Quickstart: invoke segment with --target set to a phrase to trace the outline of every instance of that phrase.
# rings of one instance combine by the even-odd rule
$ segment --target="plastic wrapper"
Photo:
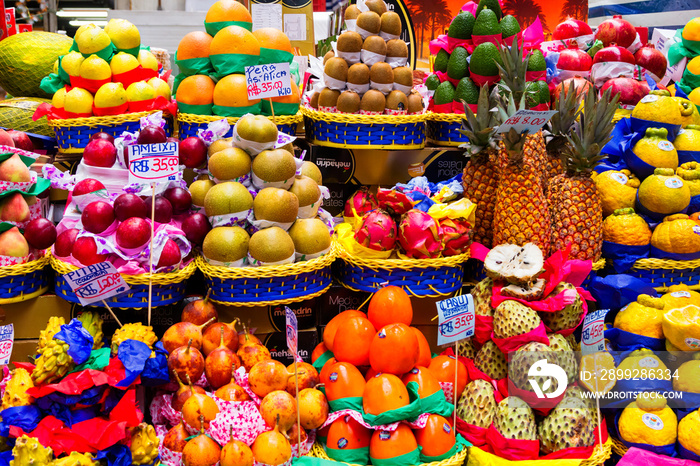
[[[211,216],[207,217],[213,228],[219,226],[245,226],[246,223],[249,216],[252,212],[252,209],[250,209],[245,211],[234,213]]]
[[[239,124],[241,120],[240,120],[234,125],[233,132],[233,141],[235,142],[235,146],[243,150],[253,157],[265,150],[274,149],[277,140],[266,142],[257,142],[244,139],[239,135],[238,130]],[[250,115],[245,113],[244,117]]]
[[[254,258],[248,253],[247,260],[248,264],[254,267],[265,266],[269,266],[284,265],[294,263],[296,258],[295,253],[289,257],[285,259],[275,262],[263,262],[258,260]]]
[[[330,89],[342,91],[346,88],[346,82],[331,77],[324,73],[323,76],[323,81],[326,87]]]
[[[362,28],[356,25],[355,26],[355,32],[357,32],[362,37],[363,41],[369,37],[369,36],[378,35]]]
[[[370,87],[369,83],[365,84],[356,84],[348,82],[345,84],[347,85],[347,89],[350,91],[356,92],[357,94],[362,95],[367,92],[370,88]]]
[[[340,58],[344,58],[348,63],[350,65],[360,63],[361,59],[361,52],[351,52],[339,51],[335,50],[335,55]]]
[[[600,62],[592,65],[591,70],[591,78],[597,88],[602,87],[608,80],[622,76],[638,79],[641,75],[640,68],[636,65],[625,62]]]
[[[393,68],[402,67],[407,65],[408,61],[408,57],[395,57],[387,56],[386,59],[386,63],[387,63]]]
[[[226,118],[209,123],[205,129],[198,129],[197,136],[203,140],[207,147],[217,140],[225,138],[231,129],[231,127]]]
[[[372,81],[370,81],[370,87],[371,89],[375,89],[381,92],[386,95],[388,95],[393,89],[393,82],[389,83],[379,83]]]
[[[337,239],[349,253],[352,255],[369,259],[387,259],[391,257],[393,251],[376,251],[365,247],[359,244],[354,238],[354,231],[352,226],[347,223],[342,223],[336,227]]]

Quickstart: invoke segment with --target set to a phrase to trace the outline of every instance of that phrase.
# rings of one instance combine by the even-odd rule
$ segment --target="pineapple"
[[[492,107],[487,86],[483,86],[480,91],[476,116],[465,104],[466,120],[464,118],[461,132],[470,140],[461,147],[466,149],[470,156],[463,173],[462,182],[464,189],[464,196],[476,204],[476,223],[474,231],[474,241],[482,244],[488,248],[492,248],[493,230],[493,219],[498,175],[495,163],[498,143],[495,139],[495,132],[497,124],[496,115],[490,111]]]
[[[570,133],[579,113],[577,110],[579,101],[574,80],[570,80],[568,88],[563,89],[555,101],[554,108],[557,112],[553,116],[548,124],[548,134],[546,147],[547,153],[547,159],[546,168],[547,178],[551,179],[560,174],[564,173],[561,157],[563,151],[567,144],[567,135]]]
[[[610,139],[614,125],[612,119],[617,106],[618,94],[612,99],[608,89],[599,100],[594,89],[590,88],[584,98],[584,108],[578,125],[566,136],[568,143],[563,152],[564,173],[556,176],[550,180],[548,190],[548,201],[552,218],[552,244],[555,249],[562,250],[571,245],[570,258],[575,259],[596,261],[600,258],[602,246],[602,209],[595,183],[591,177],[592,170],[606,157],[600,151]]]

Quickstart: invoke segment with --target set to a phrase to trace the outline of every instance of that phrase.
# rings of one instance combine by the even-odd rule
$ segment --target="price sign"
[[[511,128],[520,133],[528,132],[530,133],[534,133],[541,129],[552,117],[557,111],[552,111],[519,110],[498,127],[498,133],[507,133]]]
[[[297,353],[298,345],[298,327],[296,314],[288,307],[285,307],[286,325],[286,336],[288,349],[295,359],[299,358],[298,357]]]
[[[13,324],[8,324],[10,325],[0,326],[0,365],[5,365],[9,364],[10,358],[12,353],[14,337],[14,329]]]
[[[475,329],[475,314],[472,294],[468,294],[447,299],[436,303],[439,318],[438,333],[438,345],[442,345],[452,343],[473,336]]]
[[[278,63],[276,64],[269,64],[246,67],[245,70],[247,90],[249,99],[273,98],[287,96],[292,94],[291,77],[289,63]]]
[[[589,314],[585,317],[582,329],[581,351],[583,355],[594,353],[605,350],[604,335],[604,325],[605,317],[609,310],[607,309],[603,309]]]
[[[63,275],[69,285],[80,301],[81,305],[86,305],[104,300],[128,292],[130,289],[114,265],[108,262],[104,262],[81,268]]]
[[[128,166],[130,183],[141,183],[163,182],[176,179],[175,175],[179,173],[179,148],[177,142],[166,142],[168,143],[140,145],[131,145],[127,146],[129,151],[129,162]]]

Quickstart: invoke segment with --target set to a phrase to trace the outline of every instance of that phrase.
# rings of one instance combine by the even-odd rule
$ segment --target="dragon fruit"
[[[427,213],[416,209],[411,209],[402,216],[399,226],[399,243],[406,256],[417,259],[430,258],[434,258],[440,255],[442,248],[442,244],[440,238],[438,225],[434,218]]]
[[[379,188],[377,196],[379,208],[385,210],[390,214],[398,217],[404,214],[413,208],[413,201],[405,194],[395,190]]]
[[[472,240],[472,232],[471,225],[466,218],[446,218],[440,220],[439,224],[442,241],[443,253],[444,256],[452,256],[462,254],[468,251]]]
[[[355,240],[361,245],[370,249],[378,251],[386,251],[393,250],[395,246],[397,234],[396,222],[383,210],[374,210],[363,215],[360,221],[360,225],[354,235]]]
[[[368,187],[362,187],[354,193],[351,197],[346,200],[344,211],[344,216],[347,217],[361,216],[377,208],[377,200],[375,195],[369,191]]]

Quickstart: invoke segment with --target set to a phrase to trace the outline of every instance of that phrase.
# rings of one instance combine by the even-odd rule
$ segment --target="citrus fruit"
[[[323,336],[323,342],[330,351],[333,351],[333,342],[337,331],[343,321],[350,317],[367,317],[363,312],[355,310],[348,310],[340,313],[330,320],[324,329]]]
[[[260,47],[290,52],[293,53],[292,45],[288,37],[281,31],[275,28],[260,28],[253,31],[253,34],[259,42]]]
[[[409,405],[410,401],[408,392],[406,387],[401,380],[397,376],[390,374],[378,374],[366,382],[363,394],[363,409],[366,414],[378,415],[384,412],[394,410]]]
[[[421,454],[430,457],[436,457],[441,456],[449,452],[455,444],[456,440],[455,433],[449,421],[442,416],[435,414],[430,414],[424,428],[414,430],[414,434],[417,442],[421,449]]]
[[[247,55],[260,55],[260,44],[254,35],[246,29],[239,26],[229,26],[222,29],[213,37],[209,50],[210,55],[227,54],[233,53]]]
[[[57,108],[62,108],[64,107],[64,103],[66,92],[65,87],[58,89],[54,94],[52,98],[52,105]]]
[[[588,354],[581,358],[579,373],[579,380],[584,387],[589,391],[595,393],[606,393],[610,391],[616,383],[615,374],[615,363],[614,359],[610,353],[601,351],[596,353]]]
[[[72,51],[65,55],[61,60],[61,66],[66,73],[70,76],[80,76],[80,67],[85,59],[83,55],[76,51]]]
[[[135,48],[140,46],[140,34],[137,27],[130,22],[124,19],[112,18],[107,24],[104,29],[105,32],[110,38],[115,47],[121,50],[135,49]]]
[[[111,69],[108,63],[104,60],[96,55],[91,55],[82,62],[80,66],[80,76],[85,79],[100,80],[110,79],[112,75]]]
[[[110,62],[110,67],[113,75],[117,75],[131,71],[135,69],[140,65],[136,57],[128,53],[123,52],[119,52],[114,56]]]
[[[214,22],[235,21],[244,22],[252,22],[252,18],[246,7],[242,4],[234,0],[219,0],[210,7],[205,18],[205,22],[211,23]]]
[[[126,91],[127,97],[129,102],[136,102],[154,99],[155,97],[155,90],[151,85],[144,81],[139,81],[131,84],[127,87]]]
[[[194,75],[185,78],[180,84],[177,90],[176,96],[176,100],[185,104],[192,105],[208,105],[212,104],[215,85],[213,81],[210,77],[203,75]]]
[[[378,290],[372,297],[369,303],[367,316],[376,328],[381,328],[388,324],[397,323],[402,323],[410,326],[412,321],[413,313],[410,297],[402,288],[390,285]]]
[[[688,97],[691,102],[696,105],[700,105],[700,87],[697,88],[692,90]]]
[[[660,298],[656,298],[645,294],[642,294],[637,297],[637,301],[631,303],[626,306],[615,315],[614,326],[624,331],[653,338],[659,339],[664,337],[661,323],[664,315],[665,302]]]
[[[386,325],[377,332],[372,341],[370,347],[369,359],[371,367],[378,372],[400,375],[404,374],[411,370],[416,364],[419,356],[419,349],[418,340],[414,332],[408,325],[398,323]]]
[[[322,342],[316,346],[312,352],[311,359],[311,363],[315,362],[318,358],[326,352],[328,351],[328,350],[324,343]]]
[[[700,393],[700,360],[696,359],[692,359],[681,364],[677,371],[678,377],[673,379],[673,384],[674,390],[695,393]]]
[[[185,35],[180,42],[177,49],[177,60],[185,60],[195,58],[209,57],[209,49],[212,39],[210,35],[202,31],[194,31]]]
[[[658,380],[670,380],[671,376],[666,366],[656,354],[649,349],[643,348],[631,353],[618,365],[616,375],[618,380],[626,380],[639,378],[641,373],[647,374],[647,380],[653,377]]]
[[[293,79],[291,79],[291,83],[292,93],[288,95],[279,97],[274,97],[270,99],[274,102],[281,103],[287,103],[294,104],[299,103],[301,99],[300,94],[298,87]]]
[[[109,46],[111,42],[109,37],[102,28],[91,23],[86,25],[78,35],[77,31],[74,39],[80,53],[87,55],[96,53]]]
[[[92,114],[93,96],[85,89],[75,87],[65,94],[64,103],[64,108],[66,112],[78,114]]]
[[[453,386],[453,391],[459,396],[463,391],[467,383],[467,372],[466,368],[462,362],[458,361],[452,356],[441,355],[432,359],[428,368],[438,380],[440,383],[448,383],[454,385],[455,381],[455,375],[457,375],[457,384],[456,391]],[[448,402],[452,402],[452,396],[447,396]]]
[[[694,41],[700,41],[700,17],[696,17],[687,22],[682,31],[682,37],[687,40]]]
[[[171,90],[169,85],[163,80],[157,77],[154,77],[147,81],[154,89],[156,97],[161,96],[170,101],[171,95]]]
[[[683,418],[678,425],[678,442],[686,449],[700,456],[700,442],[698,442],[698,437],[700,434],[700,410],[695,410]]]
[[[684,214],[676,214],[665,217],[662,223],[658,224],[652,235],[651,244],[654,248],[669,254],[690,254],[700,252],[700,236],[694,232],[698,227],[697,223]],[[661,255],[659,257],[665,257]]]
[[[691,195],[691,197],[700,195],[700,163],[693,161],[684,163],[677,168],[676,174],[683,179],[686,184],[688,184]]]
[[[634,206],[637,190],[640,185],[640,180],[636,177],[628,170],[622,170],[618,171],[610,170],[597,175],[594,179],[598,193],[600,198],[604,216],[606,217],[612,214],[615,210]]]
[[[418,358],[416,362],[416,366],[422,366],[426,367],[429,366],[432,356],[431,350],[428,342],[425,336],[421,331],[414,327],[411,327],[418,341],[419,353]]]
[[[260,102],[260,98],[252,101],[248,99],[247,89],[245,76],[241,74],[231,74],[219,80],[214,89],[213,96],[214,105],[228,107],[245,107],[253,105]],[[180,89],[178,86],[178,94]]]
[[[684,307],[688,305],[693,305],[700,306],[700,293],[692,290],[686,285],[680,284],[682,285],[674,285],[670,286],[665,294],[660,297],[666,304],[665,308],[667,311],[676,308]]]
[[[127,95],[126,91],[121,83],[104,83],[95,94],[94,99],[94,105],[98,108],[104,108],[120,106],[127,102]]]
[[[645,131],[645,136],[638,141],[634,146],[632,150],[635,155],[648,164],[658,168],[669,168],[675,170],[678,166],[678,155],[672,143],[668,139],[668,131],[664,128],[650,128]],[[673,102],[673,106],[677,107],[676,103],[670,97],[666,97]]]
[[[369,365],[370,346],[376,333],[375,328],[369,320],[363,317],[350,317],[345,320],[337,331],[333,343],[333,352],[336,359],[343,362],[348,362],[357,366],[364,366]]]
[[[349,450],[353,449],[366,448],[370,446],[371,431],[355,420],[351,416],[347,415],[337,419],[330,424],[327,436],[326,447],[330,449]]]
[[[626,245],[646,245],[650,244],[652,233],[646,221],[631,208],[621,208],[614,211],[612,215],[608,216],[603,223],[603,240],[609,242]]]
[[[432,372],[425,367],[419,366],[414,368],[402,377],[402,381],[406,385],[410,382],[416,382],[418,385],[418,393],[420,398],[425,398],[437,392],[442,390],[442,389],[438,380]]]
[[[680,177],[676,176],[673,169],[669,168],[656,168],[653,175],[649,176],[642,182],[638,191],[638,196],[640,204],[652,212],[660,214],[669,215],[682,211],[690,204],[690,192],[689,188]]]
[[[642,392],[637,397],[636,401],[629,404],[622,412],[619,419],[618,426],[621,438],[627,442],[661,446],[675,443],[677,434],[677,417],[673,410],[667,406],[665,398],[656,392]]]
[[[415,437],[411,429],[406,424],[400,424],[394,432],[379,430],[374,431],[370,443],[370,457],[376,459],[386,460],[407,454],[415,451],[418,447]]]
[[[686,69],[691,73],[696,75],[700,75],[700,57],[696,56],[687,62]]]
[[[139,51],[137,59],[141,65],[144,69],[150,69],[157,72],[160,65],[158,61],[154,55],[149,51],[143,49]]]
[[[663,329],[665,337],[676,347],[682,351],[700,351],[700,307],[690,305],[685,307],[672,309],[666,312],[663,319]]]
[[[328,401],[332,401],[345,398],[349,398],[362,397],[365,390],[366,383],[363,376],[357,368],[349,363],[340,362],[334,364],[329,368],[327,380],[320,379],[325,386],[326,396]]]

